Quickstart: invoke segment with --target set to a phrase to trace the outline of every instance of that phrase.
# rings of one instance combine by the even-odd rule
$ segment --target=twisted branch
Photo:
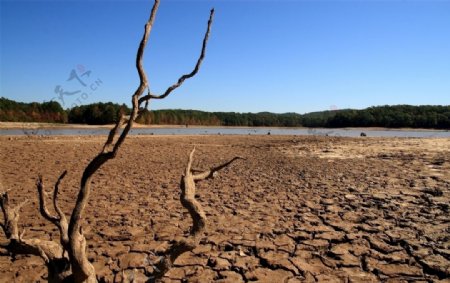
[[[113,145],[114,139],[114,138],[117,134],[119,131],[121,126],[127,122],[127,121],[126,117],[122,114],[121,114],[119,119],[114,126],[110,131],[108,135],[107,141],[105,142],[102,153],[107,153],[111,145]]]
[[[149,92],[146,96],[141,97],[139,100],[139,105],[151,99],[163,99],[167,97],[171,92],[182,85],[185,80],[191,78],[196,75],[199,70],[205,56],[207,43],[208,43],[209,36],[214,15],[214,9],[211,9],[206,32],[203,40],[201,53],[194,68],[190,73],[182,75],[178,80],[178,81],[169,87],[167,89],[162,95],[154,95]]]
[[[151,98],[162,99],[169,95],[172,91],[180,86],[185,80],[194,76],[198,71],[205,55],[206,46],[209,36],[214,10],[211,10],[207,31],[203,40],[202,51],[195,67],[191,73],[184,75],[161,96],[155,96],[149,95],[139,98],[149,86],[148,80],[143,65],[143,54],[152,29],[159,5],[160,0],[155,0],[148,20],[145,26],[144,33],[137,52],[136,61],[136,66],[140,81],[139,85],[132,97],[132,109],[129,117],[122,116],[111,130],[102,150],[88,165],[85,169],[82,175],[80,189],[74,209],[69,223],[68,232],[70,241],[69,254],[75,281],[79,282],[86,281],[90,281],[95,282],[95,270],[87,258],[85,252],[85,239],[81,227],[81,221],[83,212],[89,198],[92,175],[105,163],[116,156],[119,149],[130,131],[137,116],[142,102],[148,103]],[[117,135],[122,124],[126,125],[115,143],[113,138]]]
[[[142,62],[145,47],[147,43],[155,18],[157,10],[159,6],[159,0],[155,0],[149,19],[146,24],[144,34],[139,46],[136,59],[136,65],[140,80],[140,83],[132,97],[132,111],[124,129],[115,144],[113,145],[114,136],[118,133],[120,127],[124,122],[123,116],[118,120],[115,126],[110,132],[102,151],[91,161],[85,169],[82,176],[80,188],[75,207],[71,216],[69,227],[69,233],[70,245],[69,252],[75,281],[79,282],[88,281],[96,282],[95,271],[92,265],[86,257],[85,248],[86,241],[81,228],[81,223],[82,215],[90,194],[91,179],[94,173],[105,163],[109,160],[115,157],[120,147],[123,143],[130,130],[137,115],[139,107],[138,102],[138,98],[144,91],[148,83]],[[113,147],[111,151],[107,151],[109,146]]]
[[[203,41],[201,53],[193,70],[189,73],[182,76],[160,96],[151,95],[147,77],[143,67],[143,55],[154,23],[160,0],[155,0],[138,49],[136,59],[136,66],[140,81],[139,85],[132,96],[132,109],[129,116],[121,115],[115,126],[111,129],[102,149],[90,162],[86,167],[83,173],[75,206],[72,212],[69,224],[57,201],[60,183],[67,173],[66,170],[61,174],[56,183],[53,192],[53,204],[56,215],[52,215],[49,211],[46,199],[47,193],[44,188],[42,175],[38,177],[37,186],[39,197],[40,212],[43,217],[58,227],[61,238],[61,245],[55,242],[34,239],[26,240],[18,232],[19,209],[23,204],[11,209],[8,204],[8,196],[6,192],[0,196],[0,203],[5,220],[0,226],[4,231],[9,241],[8,250],[14,253],[21,253],[37,255],[41,256],[49,267],[49,281],[61,282],[66,279],[75,282],[97,282],[95,270],[87,258],[86,243],[81,224],[82,217],[90,195],[92,177],[99,168],[109,160],[115,158],[133,125],[139,113],[141,104],[145,102],[146,109],[150,99],[162,99],[166,97],[174,90],[182,85],[185,80],[190,78],[197,74],[204,58],[213,18],[214,10],[211,10],[207,28]],[[182,203],[189,210],[194,221],[194,227],[192,231],[198,230],[199,235],[205,226],[203,221],[206,217],[199,203],[195,201],[195,189],[194,178],[189,169],[185,183],[189,183],[186,188],[182,190]],[[198,243],[198,237],[196,236],[185,241],[180,241],[174,244],[169,259],[171,264],[182,253],[188,250],[192,250]],[[64,253],[67,249],[70,265]],[[146,88],[148,88],[148,94],[142,97]],[[190,156],[190,163],[192,163],[193,151]],[[190,192],[192,185],[194,192],[192,196]],[[124,128],[119,135],[122,125]]]
[[[59,186],[62,180],[66,175],[68,171],[64,171],[60,176],[55,184],[53,192],[53,203],[54,209],[58,216],[52,216],[49,212],[47,206],[45,197],[47,193],[44,188],[43,179],[41,175],[38,176],[38,180],[36,184],[38,190],[39,198],[39,209],[42,216],[47,220],[54,224],[58,228],[60,235],[60,240],[61,244],[66,251],[69,247],[68,223],[64,213],[59,206],[57,200],[58,198]]]
[[[14,208],[10,207],[8,193],[6,192],[0,195],[0,205],[3,213],[4,223],[1,224],[8,242],[6,244],[2,244],[5,249],[14,254],[24,254],[40,256],[44,261],[48,267],[49,273],[49,282],[62,282],[63,278],[65,278],[70,270],[67,258],[63,258],[63,247],[56,242],[37,239],[24,239],[24,233],[19,235],[18,223],[20,215],[20,210],[28,201],[26,200]]]
[[[210,169],[202,172],[193,176],[194,180],[194,181],[198,181],[211,178],[215,175],[216,172],[226,167],[232,163],[233,162],[239,159],[246,160],[243,158],[238,156],[236,157],[235,157],[229,161],[216,167]]]
[[[228,166],[235,161],[244,158],[239,157],[235,157],[229,161],[208,170],[198,175],[194,175],[192,172],[192,165],[195,148],[190,152],[185,172],[181,178],[180,185],[181,194],[180,197],[180,201],[183,207],[188,210],[193,222],[189,237],[176,241],[172,245],[164,254],[165,254],[161,261],[156,264],[156,273],[152,276],[156,279],[162,278],[166,272],[170,269],[177,258],[185,252],[191,251],[197,247],[206,229],[206,215],[200,203],[195,198],[196,189],[195,182],[203,180],[213,176],[214,173]]]
[[[3,213],[4,223],[0,224],[4,232],[7,239],[18,240],[20,239],[19,234],[18,223],[20,215],[20,210],[24,205],[28,203],[28,200],[23,201],[22,203],[18,205],[14,208],[11,208],[9,204],[9,199],[8,192],[5,192],[0,195],[0,206]]]

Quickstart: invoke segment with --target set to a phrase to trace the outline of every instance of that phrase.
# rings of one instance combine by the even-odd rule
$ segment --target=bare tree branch
[[[162,95],[154,95],[150,93],[143,97],[139,99],[139,105],[141,105],[144,101],[148,101],[150,99],[163,99],[167,97],[171,92],[182,85],[185,80],[190,78],[197,74],[204,58],[206,52],[206,48],[208,41],[214,14],[214,9],[211,9],[206,32],[203,40],[201,53],[193,70],[188,74],[182,75],[178,80],[178,81],[169,87],[167,89]]]
[[[148,81],[143,66],[142,61],[145,47],[151,32],[159,5],[159,0],[155,0],[149,19],[146,24],[144,34],[139,46],[136,58],[136,65],[140,80],[140,84],[132,97],[132,111],[126,125],[111,151],[106,151],[107,146],[112,145],[114,137],[117,133],[121,123],[122,118],[117,122],[116,127],[112,129],[103,149],[88,165],[85,169],[82,176],[80,188],[75,207],[71,216],[69,227],[69,235],[70,243],[69,254],[71,261],[73,273],[75,281],[79,282],[90,281],[95,282],[95,271],[92,265],[88,260],[85,253],[85,239],[81,229],[81,221],[83,212],[88,200],[90,192],[91,180],[92,175],[107,161],[115,157],[120,147],[130,131],[137,116],[139,108],[139,95],[140,97],[148,85]]]
[[[191,234],[196,240],[203,231],[206,225],[206,216],[199,202],[195,198],[195,191],[196,189],[195,184],[195,180],[191,170],[193,160],[193,156],[195,151],[195,146],[189,156],[188,162],[184,176],[182,178],[180,186],[181,192],[180,200],[182,205],[187,209],[190,214],[193,221],[193,225],[191,230]]]
[[[53,205],[57,215],[52,215],[47,207],[46,198],[47,193],[44,188],[43,179],[40,175],[36,184],[39,196],[40,212],[44,218],[56,225],[60,229],[61,245],[56,242],[33,239],[26,240],[18,232],[19,206],[11,210],[8,205],[8,196],[6,192],[0,196],[0,205],[2,209],[5,222],[0,224],[9,241],[7,249],[14,253],[22,253],[38,255],[46,262],[49,269],[49,281],[61,282],[66,279],[75,282],[97,282],[95,270],[87,257],[86,240],[83,234],[82,224],[83,212],[88,202],[91,189],[91,179],[98,169],[109,160],[115,158],[133,125],[139,113],[141,103],[145,102],[146,109],[150,99],[162,99],[166,97],[175,89],[181,86],[183,82],[197,74],[204,58],[213,18],[214,10],[211,11],[204,39],[200,56],[193,71],[180,77],[177,82],[168,88],[165,93],[159,96],[155,96],[150,93],[149,83],[143,65],[143,55],[154,23],[160,0],[155,0],[136,55],[136,66],[140,81],[139,85],[132,96],[132,109],[129,116],[121,115],[115,126],[111,129],[102,149],[90,162],[85,168],[81,179],[79,192],[68,224],[65,216],[58,204],[59,185],[67,172],[63,172],[58,179],[53,190]],[[198,244],[197,234],[202,234],[206,217],[200,205],[195,199],[195,185],[193,176],[189,164],[189,169],[182,182],[183,186],[186,182],[186,189],[182,189],[182,202],[190,212],[194,221],[192,237],[178,241],[171,248],[166,266],[169,267],[178,256],[186,251],[191,250]],[[143,96],[146,87],[149,91],[147,95]],[[192,162],[193,151],[190,156],[190,164]],[[65,255],[64,250],[68,250],[68,256]]]
[[[65,215],[59,206],[57,202],[58,197],[59,187],[60,183],[67,173],[67,170],[65,170],[60,176],[57,181],[55,185],[53,197],[53,202],[54,208],[57,213],[59,217],[60,225],[63,223],[61,222],[65,222],[66,227],[67,225],[67,221]],[[66,228],[67,231],[67,227]]]
[[[202,172],[193,176],[194,180],[194,181],[198,181],[210,178],[212,178],[216,172],[226,167],[232,163],[233,162],[240,159],[245,160],[244,158],[237,156],[239,157],[234,157],[234,158],[218,166]]]
[[[117,134],[119,132],[120,128],[125,122],[126,120],[123,114],[121,114],[119,118],[119,119],[111,130],[110,131],[107,140],[104,145],[102,153],[107,153],[109,149],[109,147],[113,144],[114,140],[114,138]]]
[[[68,171],[64,171],[60,176],[55,184],[53,192],[53,205],[56,212],[58,216],[52,216],[49,212],[46,203],[46,196],[47,194],[44,187],[42,175],[39,175],[38,180],[36,184],[38,190],[39,198],[39,206],[41,214],[43,217],[52,223],[58,228],[60,235],[60,242],[64,249],[64,250],[68,250],[69,246],[68,223],[64,213],[59,206],[57,200],[58,198],[59,186],[62,180],[66,175]]]
[[[37,190],[38,188],[39,202],[40,206],[39,206],[41,214],[45,219],[57,225],[57,223],[59,219],[55,216],[51,216],[48,210],[46,202],[46,196],[47,194],[44,188],[42,175],[38,175],[38,181],[36,182]]]
[[[36,184],[38,190],[39,200],[39,206],[41,214],[43,217],[52,223],[58,228],[60,235],[60,246],[52,242],[46,244],[46,246],[51,245],[50,250],[58,252],[60,254],[52,255],[49,259],[48,253],[41,246],[42,240],[29,240],[28,243],[33,242],[34,245],[29,245],[30,247],[26,250],[34,255],[36,251],[40,257],[44,259],[45,263],[49,266],[49,274],[58,274],[62,271],[69,269],[70,268],[63,267],[60,271],[56,268],[50,268],[53,262],[64,260],[68,265],[68,259],[64,257],[64,250],[68,249],[69,242],[68,231],[68,224],[65,215],[59,207],[57,202],[57,198],[59,190],[59,186],[61,181],[66,175],[68,171],[64,171],[57,180],[53,192],[53,206],[58,215],[59,216],[52,216],[49,212],[46,203],[46,193],[43,182],[43,179],[41,175],[38,176],[38,180]],[[20,237],[21,242],[26,243],[27,241],[23,239],[23,233]],[[36,249],[31,248],[35,245]]]
[[[65,170],[60,176],[55,184],[53,198],[53,202],[55,210],[59,214],[61,214],[61,211],[58,205],[57,204],[57,198],[59,190],[59,186],[62,180],[67,174],[67,170]]]
[[[221,165],[212,168],[206,171],[196,179],[192,172],[193,157],[195,152],[195,146],[190,153],[186,167],[185,172],[181,178],[180,185],[181,194],[180,195],[180,201],[184,208],[188,210],[193,222],[189,237],[174,242],[164,254],[165,254],[161,261],[156,264],[156,272],[152,275],[157,279],[163,277],[166,272],[170,269],[177,258],[184,253],[195,249],[204,233],[206,228],[206,215],[200,203],[195,198],[196,189],[195,182],[206,179],[215,172],[228,166],[234,161],[243,158],[239,157],[235,157],[229,161]]]
[[[3,214],[4,222],[2,225],[5,234],[8,239],[19,239],[19,233],[18,224],[20,213],[20,209],[29,201],[26,200],[14,208],[10,208],[9,201],[9,197],[7,192],[5,192],[0,195],[0,204]]]
[[[70,267],[67,258],[63,257],[63,247],[56,242],[37,239],[24,239],[23,234],[19,235],[18,223],[20,215],[20,208],[29,201],[24,201],[24,202],[12,209],[9,204],[9,197],[7,192],[0,194],[0,205],[3,213],[4,223],[2,224],[8,243],[1,245],[11,253],[16,254],[24,254],[40,256],[45,262],[49,269],[49,281],[54,282],[62,282],[63,279],[67,277],[67,273],[70,273]]]

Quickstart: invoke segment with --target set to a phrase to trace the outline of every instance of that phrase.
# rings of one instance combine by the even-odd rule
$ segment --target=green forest
[[[402,105],[390,106],[386,105],[366,108],[361,110],[348,109],[313,112],[305,114],[289,113],[278,114],[269,112],[251,113],[219,112],[209,112],[193,110],[143,110],[137,119],[137,123],[146,124],[173,125],[241,126],[256,127],[262,126],[271,127],[325,127],[329,128],[356,127],[417,128],[442,129],[450,129],[450,106],[438,106],[424,105],[420,106]],[[41,122],[101,125],[114,123],[122,113],[126,114],[130,113],[130,109],[124,104],[106,103],[96,103],[79,106],[64,110],[59,103],[54,101],[39,103],[35,102],[29,103],[16,102],[2,97],[0,101],[0,121],[21,122]]]
[[[1,97],[0,100],[0,121],[5,122],[37,122],[60,123],[68,123],[67,114],[68,111],[64,110],[58,102],[53,101],[40,103],[34,102],[30,103],[26,103],[18,102]]]

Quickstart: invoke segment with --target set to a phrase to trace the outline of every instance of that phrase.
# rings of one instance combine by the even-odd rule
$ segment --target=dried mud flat
[[[197,184],[197,196],[208,216],[208,231],[197,249],[178,258],[175,267],[166,274],[164,282],[245,282],[249,281],[274,282],[450,282],[450,139],[414,139],[248,136],[166,136],[132,137],[128,138],[116,159],[108,163],[95,175],[93,188],[84,223],[89,255],[101,280],[108,282],[119,281],[122,270],[135,270],[136,282],[144,282],[143,274],[150,271],[155,255],[166,248],[169,241],[188,232],[192,220],[179,202],[179,181],[190,151],[195,144],[197,150],[194,167],[204,169],[240,154],[248,160],[235,162],[216,177]],[[0,175],[4,189],[10,189],[10,197],[15,204],[29,198],[30,203],[22,209],[20,225],[26,229],[25,238],[58,239],[57,229],[39,215],[35,183],[38,173],[43,174],[47,186],[53,184],[63,169],[70,170],[61,187],[60,202],[67,215],[73,206],[82,171],[88,162],[101,148],[104,137],[0,137]],[[45,282],[46,270],[40,257],[17,256],[13,259],[0,249],[0,282]]]

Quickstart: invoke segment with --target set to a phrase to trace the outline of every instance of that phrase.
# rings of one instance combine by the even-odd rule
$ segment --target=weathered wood
[[[170,269],[177,258],[185,252],[191,251],[197,247],[206,229],[207,221],[206,215],[200,203],[195,199],[196,189],[195,183],[202,180],[213,177],[214,173],[228,166],[233,162],[239,159],[244,159],[240,157],[235,157],[229,161],[205,171],[195,176],[192,171],[192,165],[195,148],[190,152],[185,172],[182,176],[180,182],[180,201],[183,207],[188,211],[193,223],[189,237],[175,241],[164,254],[161,260],[156,265],[155,273],[152,277],[156,280],[160,279]]]
[[[38,239],[25,239],[24,236],[25,233],[19,234],[18,222],[20,217],[20,210],[27,202],[27,200],[13,208],[10,206],[8,192],[5,192],[0,195],[0,204],[3,214],[4,222],[0,225],[4,231],[7,241],[6,243],[1,243],[2,247],[12,254],[26,254],[40,256],[44,261],[48,268],[48,282],[61,282],[70,275],[70,266],[67,258],[63,254],[63,246],[56,242]]]
[[[150,93],[149,82],[143,66],[143,56],[156,16],[160,0],[155,0],[148,20],[144,28],[144,33],[138,48],[136,58],[136,66],[140,82],[131,99],[132,109],[129,117],[122,114],[110,132],[100,153],[93,158],[83,171],[76,203],[68,224],[64,214],[58,205],[57,200],[60,182],[65,176],[67,172],[63,172],[56,183],[53,192],[53,206],[58,216],[51,215],[47,206],[46,197],[47,193],[44,188],[42,176],[39,176],[37,183],[40,213],[47,220],[57,226],[60,232],[60,244],[52,241],[43,241],[35,239],[25,241],[18,233],[18,222],[20,206],[10,210],[8,203],[8,193],[3,194],[1,199],[5,223],[1,224],[9,242],[8,250],[13,253],[22,253],[40,255],[49,265],[49,281],[59,282],[66,280],[77,282],[97,282],[96,273],[94,268],[87,258],[86,243],[82,227],[83,213],[88,202],[91,189],[91,181],[94,174],[108,161],[115,158],[121,146],[124,142],[136,119],[143,103],[147,107],[150,99],[162,99],[166,97],[174,90],[182,85],[185,80],[191,78],[197,74],[204,59],[214,14],[214,9],[211,10],[204,38],[200,55],[194,68],[190,73],[183,75],[161,95],[157,96]],[[188,169],[184,183],[189,183],[183,193],[182,203],[190,212],[194,222],[193,228],[194,234],[200,235],[204,228],[205,215],[200,205],[194,198],[195,192],[194,177]],[[172,246],[172,251],[169,258],[170,266],[177,257],[186,250],[192,250],[198,242],[195,235],[193,243],[190,238],[186,242],[182,241]],[[67,266],[62,269],[55,265],[55,263],[66,262]],[[145,89],[148,89],[148,94],[144,95]],[[190,191],[194,189],[194,196]],[[192,162],[192,151],[190,161]]]
[[[60,242],[64,249],[64,250],[68,250],[69,244],[68,227],[68,223],[64,213],[59,206],[57,202],[58,195],[59,191],[59,186],[62,180],[66,175],[68,171],[64,171],[60,176],[55,184],[53,192],[53,206],[58,216],[53,216],[49,213],[46,202],[46,196],[47,194],[44,188],[43,178],[39,174],[38,180],[36,184],[38,190],[39,200],[39,209],[42,216],[47,220],[53,223],[58,229],[60,233]]]

